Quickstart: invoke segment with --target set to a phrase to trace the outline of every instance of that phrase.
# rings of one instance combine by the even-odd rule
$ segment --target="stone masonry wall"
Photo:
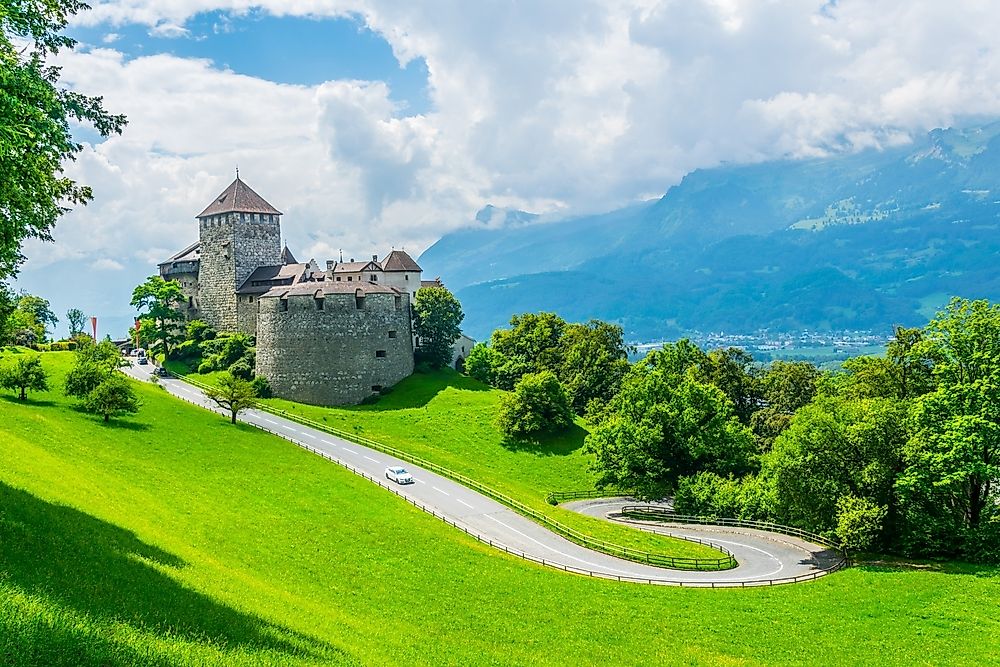
[[[363,309],[357,309],[354,294],[326,294],[322,310],[317,309],[316,300],[312,295],[290,296],[287,300],[287,311],[282,310],[282,299],[271,297],[260,300],[258,315],[256,373],[266,377],[277,396],[301,402],[323,405],[355,404],[378,390],[372,387],[388,387],[411,375],[414,367],[409,297],[404,294],[397,310],[394,294],[370,294],[365,297]]]
[[[235,290],[258,266],[280,264],[280,224],[276,215],[271,222],[253,221],[247,218],[248,214],[233,213],[224,215],[200,219],[201,256],[199,276],[200,312],[202,319],[218,331],[239,331]]]

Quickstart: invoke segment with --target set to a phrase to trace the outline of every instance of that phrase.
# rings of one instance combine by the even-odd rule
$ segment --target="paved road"
[[[476,536],[556,567],[585,571],[593,576],[638,580],[645,583],[722,586],[766,581],[816,571],[816,563],[810,563],[811,553],[823,550],[817,546],[794,546],[785,536],[774,536],[770,539],[738,533],[710,533],[693,528],[648,528],[657,532],[694,535],[726,547],[735,553],[740,564],[737,568],[720,572],[691,572],[663,569],[613,557],[584,548],[559,536],[508,508],[454,481],[382,453],[263,411],[251,410],[240,415],[240,420],[321,452],[331,458],[377,478],[384,478],[385,467],[402,464],[413,476],[416,483],[404,486],[391,485],[397,494],[431,509]],[[171,394],[216,412],[220,412],[199,389],[181,380],[163,378],[159,383]],[[624,502],[620,499],[606,504],[588,502],[576,505],[584,513],[602,516]],[[148,381],[154,368],[136,365],[124,371],[136,379]]]

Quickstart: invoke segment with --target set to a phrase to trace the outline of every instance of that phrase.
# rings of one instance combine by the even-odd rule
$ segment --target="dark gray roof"
[[[275,214],[280,215],[282,214],[248,186],[238,177],[223,191],[223,192],[196,217],[200,218],[207,216],[233,212],[241,212]]]
[[[286,296],[313,295],[320,293],[325,295],[334,294],[355,294],[359,292],[365,295],[370,294],[386,294],[401,295],[405,293],[395,288],[376,283],[364,282],[339,282],[324,281],[320,282],[302,282],[289,286],[275,286],[259,298],[282,298]]]
[[[158,264],[160,266],[176,262],[189,261],[196,261],[200,260],[200,241],[198,241],[188,246],[168,259]]]
[[[439,277],[432,280],[421,280],[420,288],[427,287],[442,287],[444,286]]]
[[[381,262],[382,269],[387,272],[420,272],[421,268],[405,251],[399,250],[393,250]]]
[[[297,264],[297,261],[292,254],[286,245],[282,248],[280,260],[281,259],[282,264]]]
[[[300,281],[309,265],[296,263],[280,265],[257,267],[237,290],[237,294],[263,294],[276,285],[281,287],[293,285]]]

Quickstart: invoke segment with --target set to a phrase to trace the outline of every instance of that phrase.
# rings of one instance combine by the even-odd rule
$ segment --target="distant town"
[[[775,359],[811,361],[822,367],[838,366],[844,360],[852,356],[881,353],[891,338],[889,333],[855,330],[818,332],[814,331],[782,332],[763,329],[750,333],[703,332],[691,331],[685,336],[705,349],[739,347],[751,353],[758,362],[768,362]],[[653,341],[636,344],[636,357],[644,356],[649,350],[662,346],[665,341]]]

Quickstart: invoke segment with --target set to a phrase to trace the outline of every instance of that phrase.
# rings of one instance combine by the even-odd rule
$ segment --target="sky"
[[[243,180],[283,213],[282,231],[298,260],[383,254],[395,246],[416,256],[444,233],[477,223],[476,213],[489,203],[554,217],[608,210],[662,194],[691,170],[725,163],[808,157],[905,143],[930,129],[1000,114],[1000,3],[987,0],[751,0],[425,0],[91,0],[92,9],[74,18],[69,32],[80,44],[57,57],[65,87],[103,97],[106,109],[129,116],[124,134],[104,140],[87,127],[73,128],[85,148],[65,173],[94,188],[94,201],[67,214],[56,227],[54,243],[29,242],[17,286],[49,298],[58,316],[77,306],[104,322],[100,331],[120,336],[130,319],[130,290],[173,253],[197,239],[196,214],[231,182],[238,166]]]

